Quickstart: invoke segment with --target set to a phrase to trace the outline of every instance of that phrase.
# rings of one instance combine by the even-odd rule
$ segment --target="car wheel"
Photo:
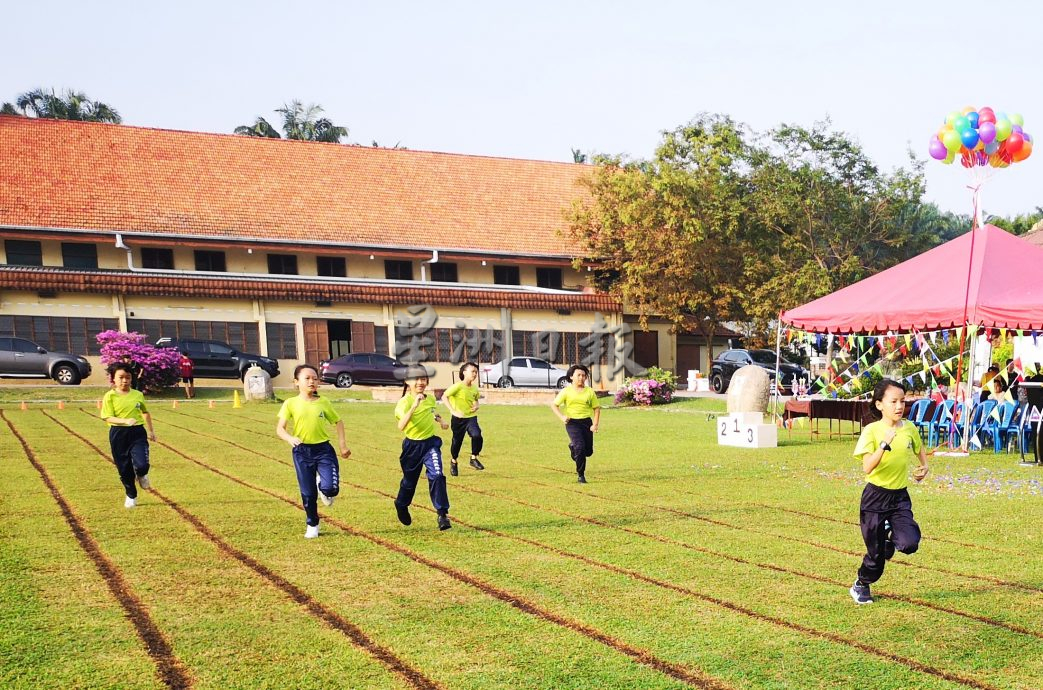
[[[504,376],[500,378],[497,382],[497,387],[502,388],[514,388],[514,382],[512,378]]]
[[[337,375],[335,386],[339,388],[350,388],[354,384],[354,380],[351,374],[347,372],[343,372]]]
[[[564,389],[568,385],[568,381],[566,377],[561,377],[557,382],[556,387],[559,389]]]
[[[80,383],[81,377],[78,371],[73,367],[69,365],[60,365],[55,369],[54,378],[60,385],[76,385]]]
[[[724,380],[722,374],[714,374],[711,380],[711,384],[712,390],[716,393],[724,393],[727,389],[727,384]]]

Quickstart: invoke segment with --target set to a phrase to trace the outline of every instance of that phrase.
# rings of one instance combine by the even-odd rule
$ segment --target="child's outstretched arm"
[[[143,412],[142,414],[145,424],[147,431],[149,441],[156,441],[156,437],[153,426],[151,414],[147,412]]]
[[[591,428],[591,432],[597,432],[599,428],[599,425],[601,413],[601,407],[596,407],[593,411],[593,422]]]
[[[342,420],[339,420],[335,425],[341,456],[344,459],[350,458],[351,450],[347,445],[345,431],[345,426]]]
[[[569,419],[561,410],[558,404],[553,401],[550,405],[555,414],[563,423],[568,423]]]
[[[276,432],[279,437],[293,447],[296,447],[302,443],[300,439],[289,433],[286,428],[287,426],[288,420],[284,418],[280,418],[277,423]]]

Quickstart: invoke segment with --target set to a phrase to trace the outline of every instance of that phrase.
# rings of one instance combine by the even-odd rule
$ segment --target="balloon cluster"
[[[962,166],[969,168],[988,165],[997,168],[1006,168],[1012,163],[1023,161],[1032,154],[1033,138],[1023,130],[1023,117],[1018,114],[997,113],[990,106],[977,110],[969,106],[960,111],[954,111],[948,114],[944,124],[930,140],[929,151],[930,157],[950,165],[959,155]]]

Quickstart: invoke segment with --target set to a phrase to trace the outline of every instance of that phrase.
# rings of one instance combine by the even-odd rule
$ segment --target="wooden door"
[[[645,331],[633,330],[634,344],[633,360],[643,367],[658,367],[659,363],[658,332],[653,330],[649,331]]]
[[[371,322],[358,321],[354,320],[351,323],[351,352],[375,352],[375,324]]]
[[[304,340],[305,348],[305,361],[317,366],[319,362],[330,357],[328,329],[326,319],[303,319]]]
[[[704,367],[702,362],[700,362],[701,350],[701,346],[694,344],[686,344],[678,343],[677,348],[677,369],[676,373],[679,379],[686,380],[688,375],[688,370],[699,370],[704,377],[708,376],[708,368]]]

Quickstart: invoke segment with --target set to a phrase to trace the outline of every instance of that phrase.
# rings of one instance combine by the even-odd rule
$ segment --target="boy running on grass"
[[[150,489],[149,440],[156,441],[151,418],[141,392],[132,388],[132,369],[130,363],[118,362],[111,365],[108,370],[112,381],[112,389],[104,394],[100,416],[109,426],[109,439],[112,456],[125,491],[125,508],[135,508],[138,493],[135,478],[143,489]]]

